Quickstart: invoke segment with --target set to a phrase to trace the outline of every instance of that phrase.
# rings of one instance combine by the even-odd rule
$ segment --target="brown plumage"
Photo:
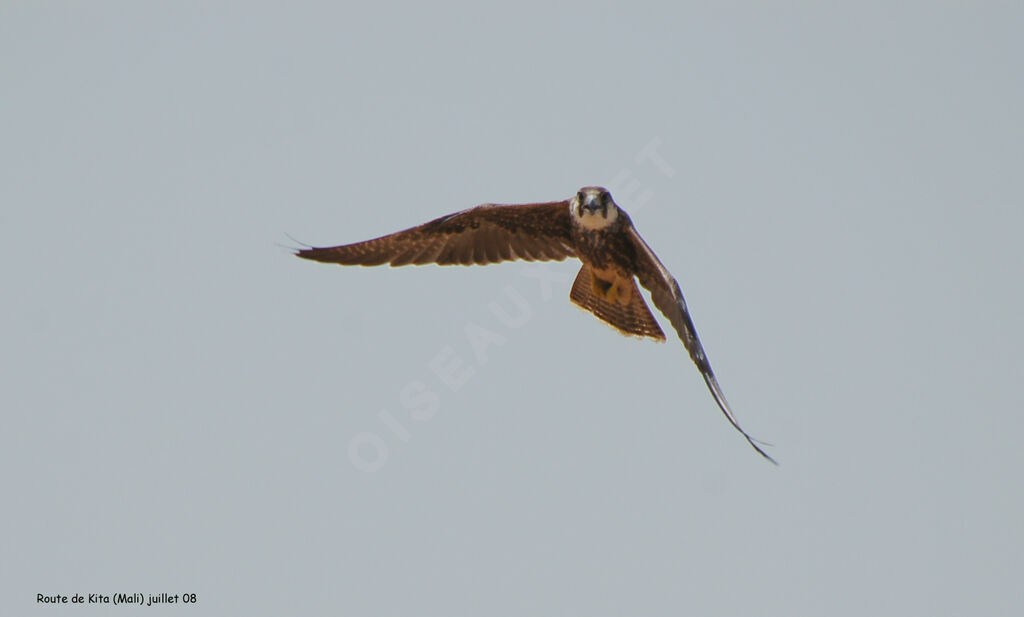
[[[575,280],[570,293],[571,301],[617,329],[623,334],[651,338],[660,341],[665,341],[665,335],[647,306],[633,278],[618,277],[610,283],[597,277],[589,264],[584,263]],[[609,301],[599,292],[610,293],[612,285],[618,285],[623,300]]]
[[[297,257],[345,265],[418,265],[432,263],[443,265],[481,265],[510,260],[560,260],[576,256],[583,264],[570,293],[570,300],[625,334],[665,341],[665,335],[645,303],[635,280],[650,291],[655,306],[667,317],[695,363],[722,412],[758,453],[775,462],[740,426],[731,411],[698,338],[679,285],[637,232],[628,215],[615,204],[607,190],[600,187],[584,187],[571,200],[523,205],[486,204],[446,216],[412,228],[367,241],[333,247],[311,248],[297,251]]]
[[[571,225],[567,201],[556,202],[510,206],[487,204],[439,218],[419,226],[371,240],[340,246],[302,250],[295,253],[301,257],[322,262],[366,266],[388,264],[395,266],[434,263],[441,265],[484,265],[513,259],[536,260],[563,260],[576,254],[572,244]]]

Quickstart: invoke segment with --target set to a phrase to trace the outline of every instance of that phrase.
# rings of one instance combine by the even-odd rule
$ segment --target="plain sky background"
[[[3,271],[0,614],[113,615],[109,608],[36,606],[36,593],[197,593],[199,606],[165,607],[163,615],[1019,615],[1024,605],[1024,359],[1021,228],[1024,224],[1024,12],[1017,3],[895,3],[513,4],[90,3],[0,3],[0,264]],[[741,421],[752,434],[771,442],[778,469],[760,458],[724,420],[677,339],[661,345],[623,337],[567,302],[576,262],[460,268],[342,268],[296,260],[282,244],[332,245],[368,239],[484,202],[563,200],[590,183],[608,185],[684,290],[706,349]],[[431,367],[453,365],[469,377],[454,389]],[[640,154],[653,144],[664,164]],[[478,356],[471,337],[490,337]]]

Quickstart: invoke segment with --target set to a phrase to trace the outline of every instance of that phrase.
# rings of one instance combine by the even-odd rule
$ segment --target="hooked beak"
[[[581,205],[581,209],[589,212],[595,214],[603,209],[603,207],[596,198],[588,197]]]

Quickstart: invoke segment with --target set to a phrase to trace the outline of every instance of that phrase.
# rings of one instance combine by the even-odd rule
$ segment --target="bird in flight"
[[[678,283],[637,232],[629,216],[616,204],[607,190],[601,187],[583,187],[570,200],[516,205],[485,204],[445,216],[412,228],[367,241],[331,247],[313,247],[295,252],[298,257],[328,263],[369,266],[388,264],[392,266],[433,264],[446,265],[482,265],[515,259],[547,261],[576,257],[583,263],[570,292],[570,300],[626,335],[665,341],[665,335],[643,299],[635,280],[650,292],[654,305],[668,318],[700,372],[718,406],[729,421],[763,457],[777,464],[742,427],[732,413],[700,342]]]

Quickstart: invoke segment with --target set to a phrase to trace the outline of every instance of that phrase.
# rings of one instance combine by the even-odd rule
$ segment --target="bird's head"
[[[570,202],[571,214],[576,221],[585,228],[593,230],[602,229],[612,224],[618,219],[619,209],[607,189],[600,187],[582,187]]]

